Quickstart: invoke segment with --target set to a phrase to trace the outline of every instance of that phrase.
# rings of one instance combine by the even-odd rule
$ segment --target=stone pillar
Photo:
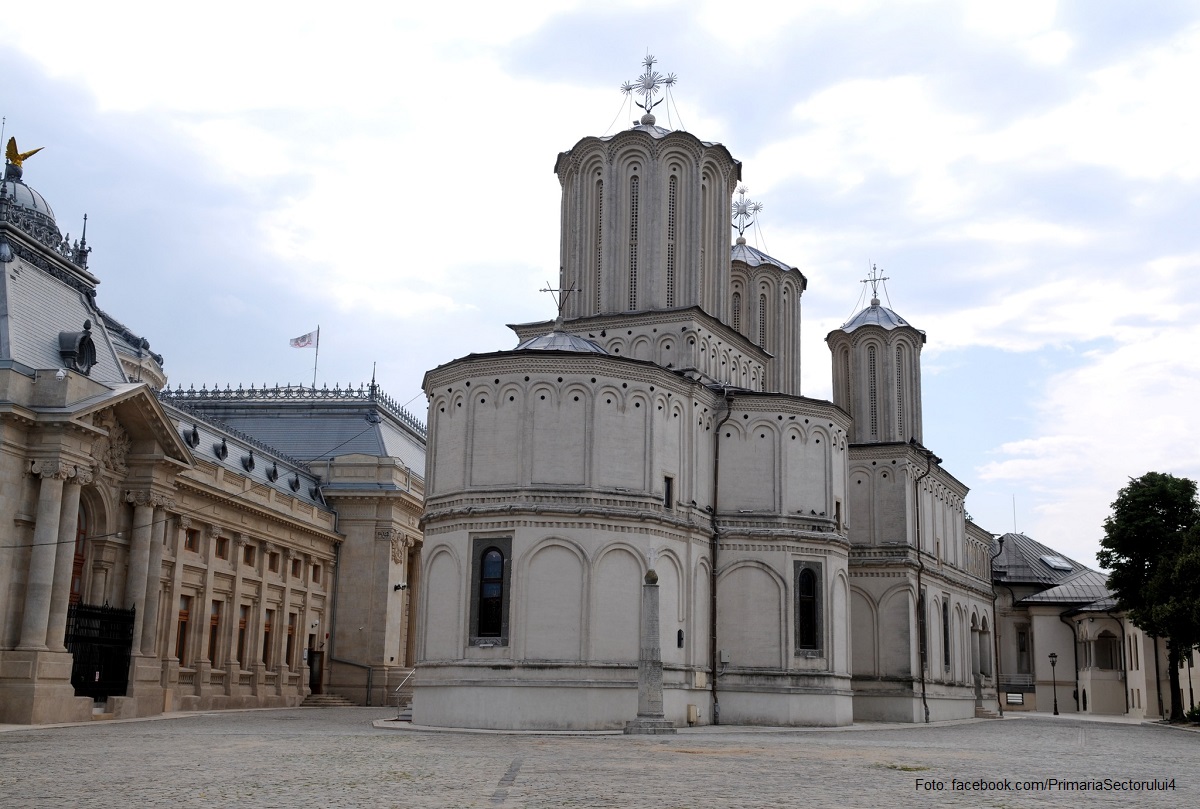
[[[74,469],[56,460],[34,462],[31,473],[40,477],[38,507],[29,564],[22,624],[18,649],[38,650],[47,648],[47,636],[58,542],[64,481],[74,473]]]
[[[158,634],[161,591],[162,593],[162,564],[164,543],[166,534],[168,518],[162,508],[156,508],[154,512],[146,582],[145,613],[140,640],[141,654],[150,657],[158,656]]]
[[[675,726],[665,718],[663,707],[663,668],[661,660],[658,575],[651,568],[646,574],[642,590],[642,601],[638,671],[638,713],[635,719],[627,723],[624,732],[628,734],[676,734]]]
[[[53,586],[51,598],[47,644],[53,651],[65,651],[65,631],[70,598],[71,577],[74,561],[81,488],[92,481],[92,471],[76,467],[75,477],[64,484],[59,529],[59,540],[55,560]]]
[[[133,607],[136,611],[134,621],[133,634],[135,648],[140,651],[140,642],[145,615],[145,600],[148,568],[153,529],[154,506],[150,492],[131,492],[126,493],[126,501],[134,504],[129,557],[125,588],[125,597],[126,608]]]

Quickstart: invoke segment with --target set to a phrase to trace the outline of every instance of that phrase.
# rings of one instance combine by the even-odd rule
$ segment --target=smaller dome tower
[[[920,354],[927,336],[891,309],[881,305],[877,288],[884,279],[874,266],[867,281],[872,287],[871,304],[826,337],[833,358],[833,402],[853,416],[851,440],[854,444],[922,442],[921,381]]]

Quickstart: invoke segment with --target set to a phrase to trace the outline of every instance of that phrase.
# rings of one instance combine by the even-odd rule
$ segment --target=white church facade
[[[965,489],[922,444],[920,354],[926,336],[877,301],[827,338],[834,360],[834,402],[800,395],[801,298],[808,281],[799,270],[732,238],[729,212],[742,167],[724,146],[658,126],[651,112],[658,87],[649,57],[640,88],[648,109],[638,125],[608,138],[587,137],[559,156],[555,169],[562,187],[561,314],[556,322],[514,325],[520,344],[511,351],[469,355],[429,371],[423,385],[429,400],[424,540],[417,622],[414,722],[433,726],[545,729],[619,729],[637,713],[641,583],[649,568],[658,573],[665,715],[676,724],[844,725],[856,720],[916,721],[968,717],[994,700],[990,628],[993,624],[986,534],[965,517]]]

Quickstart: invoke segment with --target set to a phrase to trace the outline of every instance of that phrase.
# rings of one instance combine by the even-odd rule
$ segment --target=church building
[[[802,396],[800,359],[801,299],[809,281],[801,271],[748,245],[741,234],[754,207],[735,195],[743,167],[725,146],[659,126],[652,111],[675,78],[657,73],[649,56],[642,76],[622,89],[642,96],[640,123],[612,136],[582,138],[554,166],[562,187],[559,316],[554,322],[513,325],[519,341],[513,350],[466,356],[427,372],[428,444],[414,722],[432,726],[540,729],[616,729],[636,715],[641,587],[648,569],[658,576],[665,716],[675,724],[845,725],[856,719],[916,721],[969,717],[994,697],[990,649],[991,603],[986,534],[966,520],[964,487],[921,442],[920,332],[877,300],[826,338],[834,358],[834,402]]]

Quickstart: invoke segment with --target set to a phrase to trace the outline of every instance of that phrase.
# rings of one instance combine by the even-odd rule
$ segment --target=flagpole
[[[317,364],[319,356],[320,328],[319,324],[316,333],[316,342],[314,358],[313,387],[315,389],[317,373]]]

